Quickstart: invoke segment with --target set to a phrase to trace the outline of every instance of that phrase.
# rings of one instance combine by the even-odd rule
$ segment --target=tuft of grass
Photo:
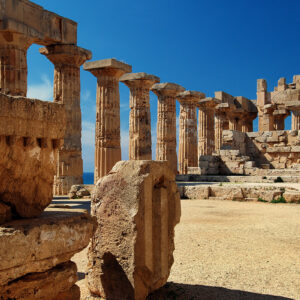
[[[279,203],[287,203],[286,199],[282,196],[280,196],[276,199],[274,199],[270,202],[272,203],[276,203],[274,204]]]
[[[223,186],[223,185],[222,181],[220,184],[219,182],[219,186]]]
[[[260,196],[257,201],[260,202],[264,202],[264,203],[269,201],[262,199]]]

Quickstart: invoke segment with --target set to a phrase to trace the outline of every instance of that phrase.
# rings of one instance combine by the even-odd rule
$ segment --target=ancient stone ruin
[[[89,290],[93,296],[100,296],[106,299],[145,299],[149,293],[164,285],[168,278],[173,261],[174,239],[174,228],[180,218],[180,200],[175,179],[175,175],[166,162],[142,161],[131,160],[117,163],[109,174],[98,181],[92,200],[92,215],[97,218],[98,226],[89,248],[88,283]]]
[[[0,66],[0,225],[0,299],[80,299],[80,290],[75,284],[77,280],[77,267],[70,260],[72,256],[87,246],[95,228],[95,223],[88,213],[83,211],[66,211],[55,208],[46,208],[53,199],[53,189],[59,193],[65,193],[76,180],[81,181],[82,171],[80,131],[81,125],[79,90],[79,66],[87,59],[91,57],[91,53],[76,46],[77,32],[76,23],[45,10],[41,7],[26,0],[13,1],[5,0],[0,3]],[[55,99],[54,103],[26,98],[27,86],[27,49],[33,42],[47,47],[41,51],[55,64]]]

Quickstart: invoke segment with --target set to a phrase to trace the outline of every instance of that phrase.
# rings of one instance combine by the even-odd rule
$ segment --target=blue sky
[[[158,0],[149,1],[137,0],[91,0],[87,1],[35,0],[34,2],[49,10],[78,22],[78,45],[92,51],[94,60],[114,57],[132,65],[134,72],[146,72],[160,77],[162,82],[172,82],[180,84],[188,89],[204,92],[208,96],[213,96],[215,91],[222,90],[235,96],[244,96],[250,99],[256,99],[256,79],[261,78],[267,79],[269,91],[273,89],[280,77],[286,77],[288,82],[292,82],[292,76],[300,73],[300,41],[299,36],[300,20],[299,16],[300,0],[222,0],[214,1],[200,0],[174,1]],[[96,93],[96,78],[89,73],[81,70],[81,83],[82,95],[81,99],[83,126],[82,136],[84,171],[93,171],[94,161],[94,133]],[[28,52],[28,79],[29,89],[28,96],[48,100],[52,99],[53,66],[47,59],[38,53],[39,46],[33,45]],[[129,89],[120,83],[122,158],[128,159]],[[152,120],[153,146],[153,156],[155,153],[157,97],[152,92],[150,97]],[[287,129],[291,128],[289,119],[287,119]],[[177,115],[180,108],[177,104]]]

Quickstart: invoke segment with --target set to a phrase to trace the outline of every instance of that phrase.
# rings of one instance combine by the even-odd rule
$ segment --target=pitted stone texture
[[[54,194],[59,195],[67,195],[72,185],[77,184],[82,184],[83,167],[81,147],[81,119],[80,96],[80,66],[87,60],[91,59],[92,55],[90,51],[73,45],[53,45],[40,49],[40,53],[46,56],[55,66],[54,75],[54,102],[63,103],[66,111],[66,130],[63,147],[59,149],[57,168],[54,184]]]
[[[77,280],[77,269],[75,263],[71,262],[67,262],[56,266],[50,270],[43,272],[29,274],[10,283],[4,286],[0,286],[0,299],[36,300],[65,300],[69,299],[76,300],[80,300],[80,293],[76,287],[75,284]]]
[[[65,114],[63,105],[60,104],[28,99],[19,97],[12,97],[0,94],[0,183],[0,201],[10,206],[14,212],[21,217],[34,217],[39,215],[52,200],[53,179],[56,169],[56,161],[58,148],[64,135],[65,125]]]
[[[176,97],[178,93],[184,91],[184,88],[177,84],[171,83],[160,83],[152,86],[151,91],[155,93],[158,97],[157,116],[157,133],[156,156],[156,160],[161,161],[168,161],[170,166],[174,171],[177,175],[177,167],[176,136]]]
[[[119,79],[122,75],[131,71],[131,66],[114,59],[99,60],[101,61],[89,62],[84,64],[84,69],[91,72],[97,79],[96,119],[95,142],[95,161],[94,182],[96,183],[98,179],[106,175],[111,170],[115,163],[121,160],[120,122],[120,106],[119,83]]]
[[[109,299],[145,299],[148,294],[166,283],[173,261],[174,239],[174,228],[180,218],[180,206],[179,193],[175,181],[175,175],[166,162],[142,161],[123,161],[117,163],[110,173],[98,181],[92,201],[92,215],[96,216],[99,224],[89,248],[88,283],[89,289],[94,296],[99,296]]]
[[[44,272],[61,263],[69,261],[72,256],[86,247],[88,244],[96,226],[95,220],[86,213],[81,211],[76,211],[66,212],[48,208],[39,218],[31,219],[16,220],[0,226],[0,257],[4,259],[0,259],[0,288],[5,285],[29,273],[37,273]]]
[[[150,99],[149,92],[152,85],[159,82],[161,80],[156,76],[141,72],[142,73],[132,73],[123,75],[120,79],[120,81],[126,84],[130,89],[130,113],[129,136],[130,139],[129,144],[129,160],[152,160],[152,149],[151,130]]]

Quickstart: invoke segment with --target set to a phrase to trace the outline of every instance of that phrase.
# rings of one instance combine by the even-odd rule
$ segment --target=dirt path
[[[200,200],[182,200],[182,216],[181,223],[176,227],[175,250],[175,262],[172,269],[168,284],[149,299],[265,299],[300,299],[300,205],[258,203],[254,202],[246,203],[226,201]],[[86,261],[86,250],[73,257],[79,268],[79,275],[81,279],[78,283],[82,290],[82,299],[85,299],[86,291],[83,280]]]

